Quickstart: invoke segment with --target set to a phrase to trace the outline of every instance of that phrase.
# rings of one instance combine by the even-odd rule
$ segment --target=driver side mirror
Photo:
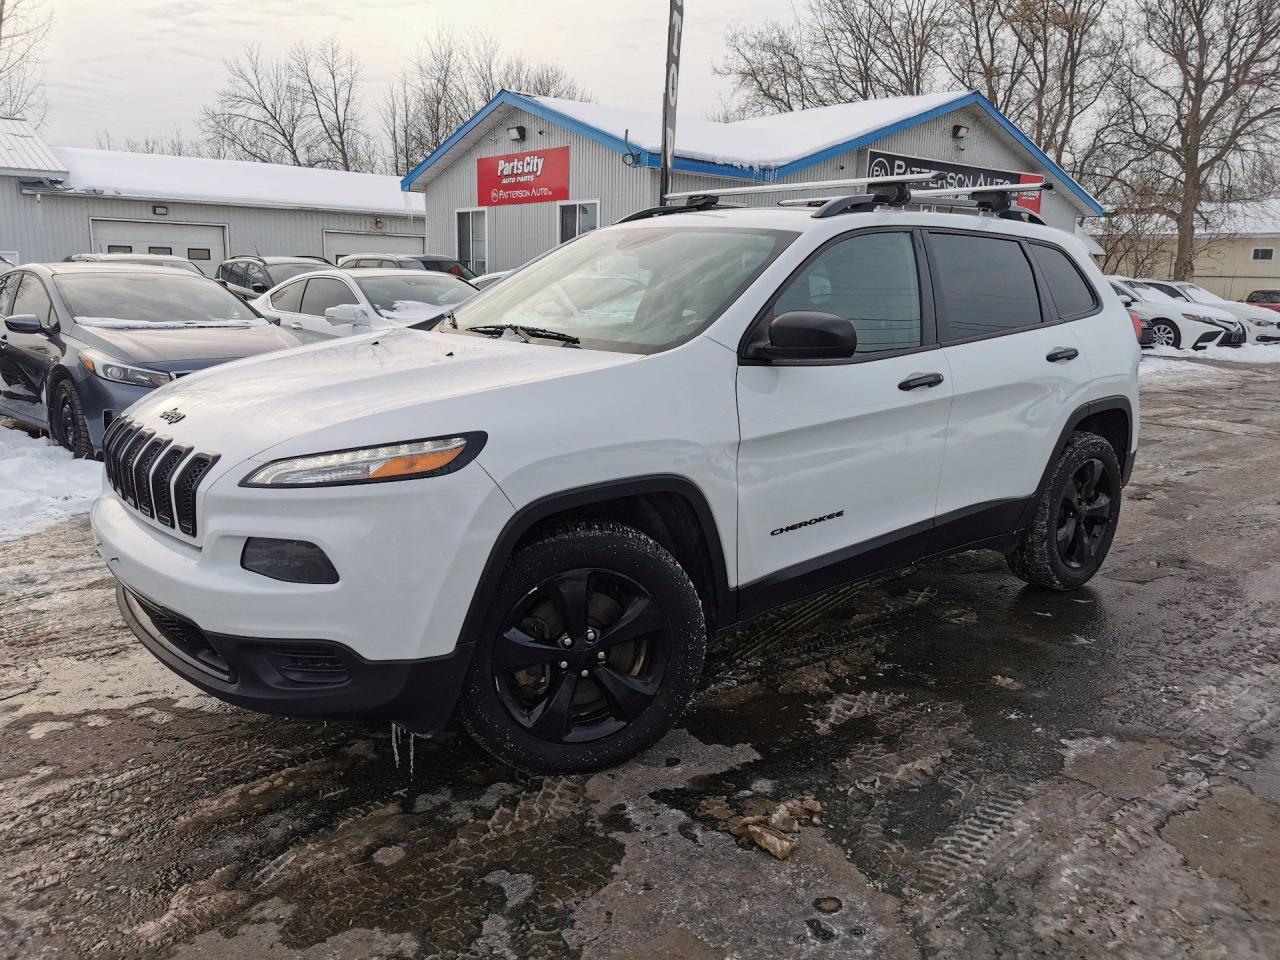
[[[7,329],[12,332],[29,334],[45,332],[45,328],[40,321],[38,317],[32,314],[18,314],[6,318],[4,322]]]
[[[849,359],[855,355],[857,344],[857,332],[852,320],[832,314],[815,311],[791,311],[774,317],[767,327],[767,342],[750,344],[745,354],[748,359],[770,361],[779,360],[788,361]]]
[[[1126,295],[1124,295],[1120,298],[1123,305],[1127,308],[1129,308],[1135,305],[1136,301],[1135,299]]]
[[[373,321],[368,310],[363,307],[353,304],[342,304],[325,309],[325,317],[330,324],[337,325],[351,324],[358,329],[372,329]]]

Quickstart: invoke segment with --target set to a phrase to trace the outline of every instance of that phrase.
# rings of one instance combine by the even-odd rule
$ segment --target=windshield
[[[317,261],[306,263],[288,263],[270,264],[267,269],[274,284],[279,284],[303,273],[324,269],[326,265]]]
[[[1250,293],[1247,300],[1251,303],[1280,304],[1280,290],[1258,290]]]
[[[111,259],[105,262],[124,264],[135,264],[147,266],[157,266],[180,269],[203,276],[202,272],[193,262],[181,260],[165,260],[121,257]]]
[[[1175,304],[1181,302],[1153,286],[1137,281],[1130,281],[1129,285],[1143,301],[1154,303]]]
[[[445,330],[454,325],[460,330],[520,326],[572,336],[589,348],[649,353],[677,345],[700,332],[760,273],[797,234],[783,231],[707,227],[643,227],[594,231],[560,247],[457,309]]]
[[[1205,289],[1190,283],[1184,283],[1177,286],[1181,291],[1195,302],[1205,304],[1227,303],[1229,302]]]
[[[75,320],[88,326],[141,327],[156,324],[175,326],[245,326],[265,322],[246,304],[219,284],[207,279],[175,271],[167,272],[55,275],[54,283]]]
[[[461,303],[475,295],[477,291],[464,281],[450,275],[417,273],[402,271],[392,276],[357,278],[357,283],[375,309],[383,316],[390,317],[412,313],[422,314],[424,307],[450,307]]]
[[[405,264],[411,264],[413,269],[421,269],[431,271],[448,273],[470,281],[478,275],[466,266],[455,260],[423,258],[415,260],[408,260]]]

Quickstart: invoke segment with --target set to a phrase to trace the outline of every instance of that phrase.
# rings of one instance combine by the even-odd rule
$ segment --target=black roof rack
[[[635,212],[621,219],[616,223],[624,223],[666,215],[717,208],[731,207],[737,205],[720,205],[718,195],[694,195],[689,197],[684,205],[667,205],[648,208]]]

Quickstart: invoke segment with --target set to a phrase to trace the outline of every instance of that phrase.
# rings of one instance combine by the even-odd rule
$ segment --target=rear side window
[[[327,308],[345,304],[358,304],[357,300],[346,284],[336,279],[322,277],[308,280],[305,292],[302,297],[300,312],[311,316],[323,317]]]
[[[245,274],[243,262],[231,262],[225,265],[227,282],[237,286],[244,287],[248,285]]]
[[[773,315],[794,311],[815,311],[838,315],[853,321],[858,335],[857,354],[867,354],[920,346],[922,342],[921,301],[912,235],[904,232],[885,232],[858,235],[836,243],[821,253],[790,281],[773,308]]]
[[[299,281],[285,285],[271,296],[271,306],[276,309],[289,312],[299,312],[304,288],[307,281]]]
[[[1030,244],[1031,253],[1045,281],[1059,316],[1064,319],[1068,319],[1086,315],[1096,309],[1097,301],[1093,289],[1066,253],[1058,249],[1037,244]]]
[[[1018,241],[959,234],[931,233],[930,253],[944,341],[954,341],[1000,333],[1037,324],[1041,321],[1040,306],[1032,269]]]

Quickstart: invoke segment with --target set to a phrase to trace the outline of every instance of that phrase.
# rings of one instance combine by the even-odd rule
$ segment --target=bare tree
[[[1161,211],[1177,225],[1173,276],[1184,279],[1193,276],[1197,230],[1204,230],[1206,217],[1226,202],[1243,200],[1273,190],[1280,144],[1280,0],[1136,0],[1142,43],[1116,66],[1112,115],[1108,128],[1119,146],[1111,152],[1126,157],[1113,175],[1112,194],[1133,193],[1135,183],[1153,182],[1150,192],[1162,200]]]
[[[250,46],[243,57],[227,61],[228,83],[218,91],[214,104],[202,110],[201,127],[208,139],[225,150],[228,156],[237,159],[311,167],[317,163],[320,144],[308,110],[308,104],[287,63],[265,60],[257,46]]]
[[[189,139],[179,128],[170,135],[117,139],[108,131],[102,129],[95,134],[95,144],[98,149],[173,156],[194,157],[221,157],[216,145],[200,140]]]
[[[391,168],[401,175],[432,151],[502,89],[538,95],[581,100],[590,98],[582,86],[558,65],[503,54],[496,41],[482,33],[464,41],[445,29],[426,38],[408,67],[389,84],[379,110]]]
[[[308,118],[326,155],[314,164],[345,170],[363,170],[371,168],[374,162],[371,136],[366,130],[361,110],[360,91],[363,79],[363,67],[352,53],[343,49],[336,38],[331,37],[312,45],[302,42],[295,45],[290,52],[289,71],[293,81],[305,99]]]
[[[20,116],[38,123],[43,121],[47,108],[45,97],[39,49],[50,28],[52,17],[42,0],[0,0],[0,116]]]

